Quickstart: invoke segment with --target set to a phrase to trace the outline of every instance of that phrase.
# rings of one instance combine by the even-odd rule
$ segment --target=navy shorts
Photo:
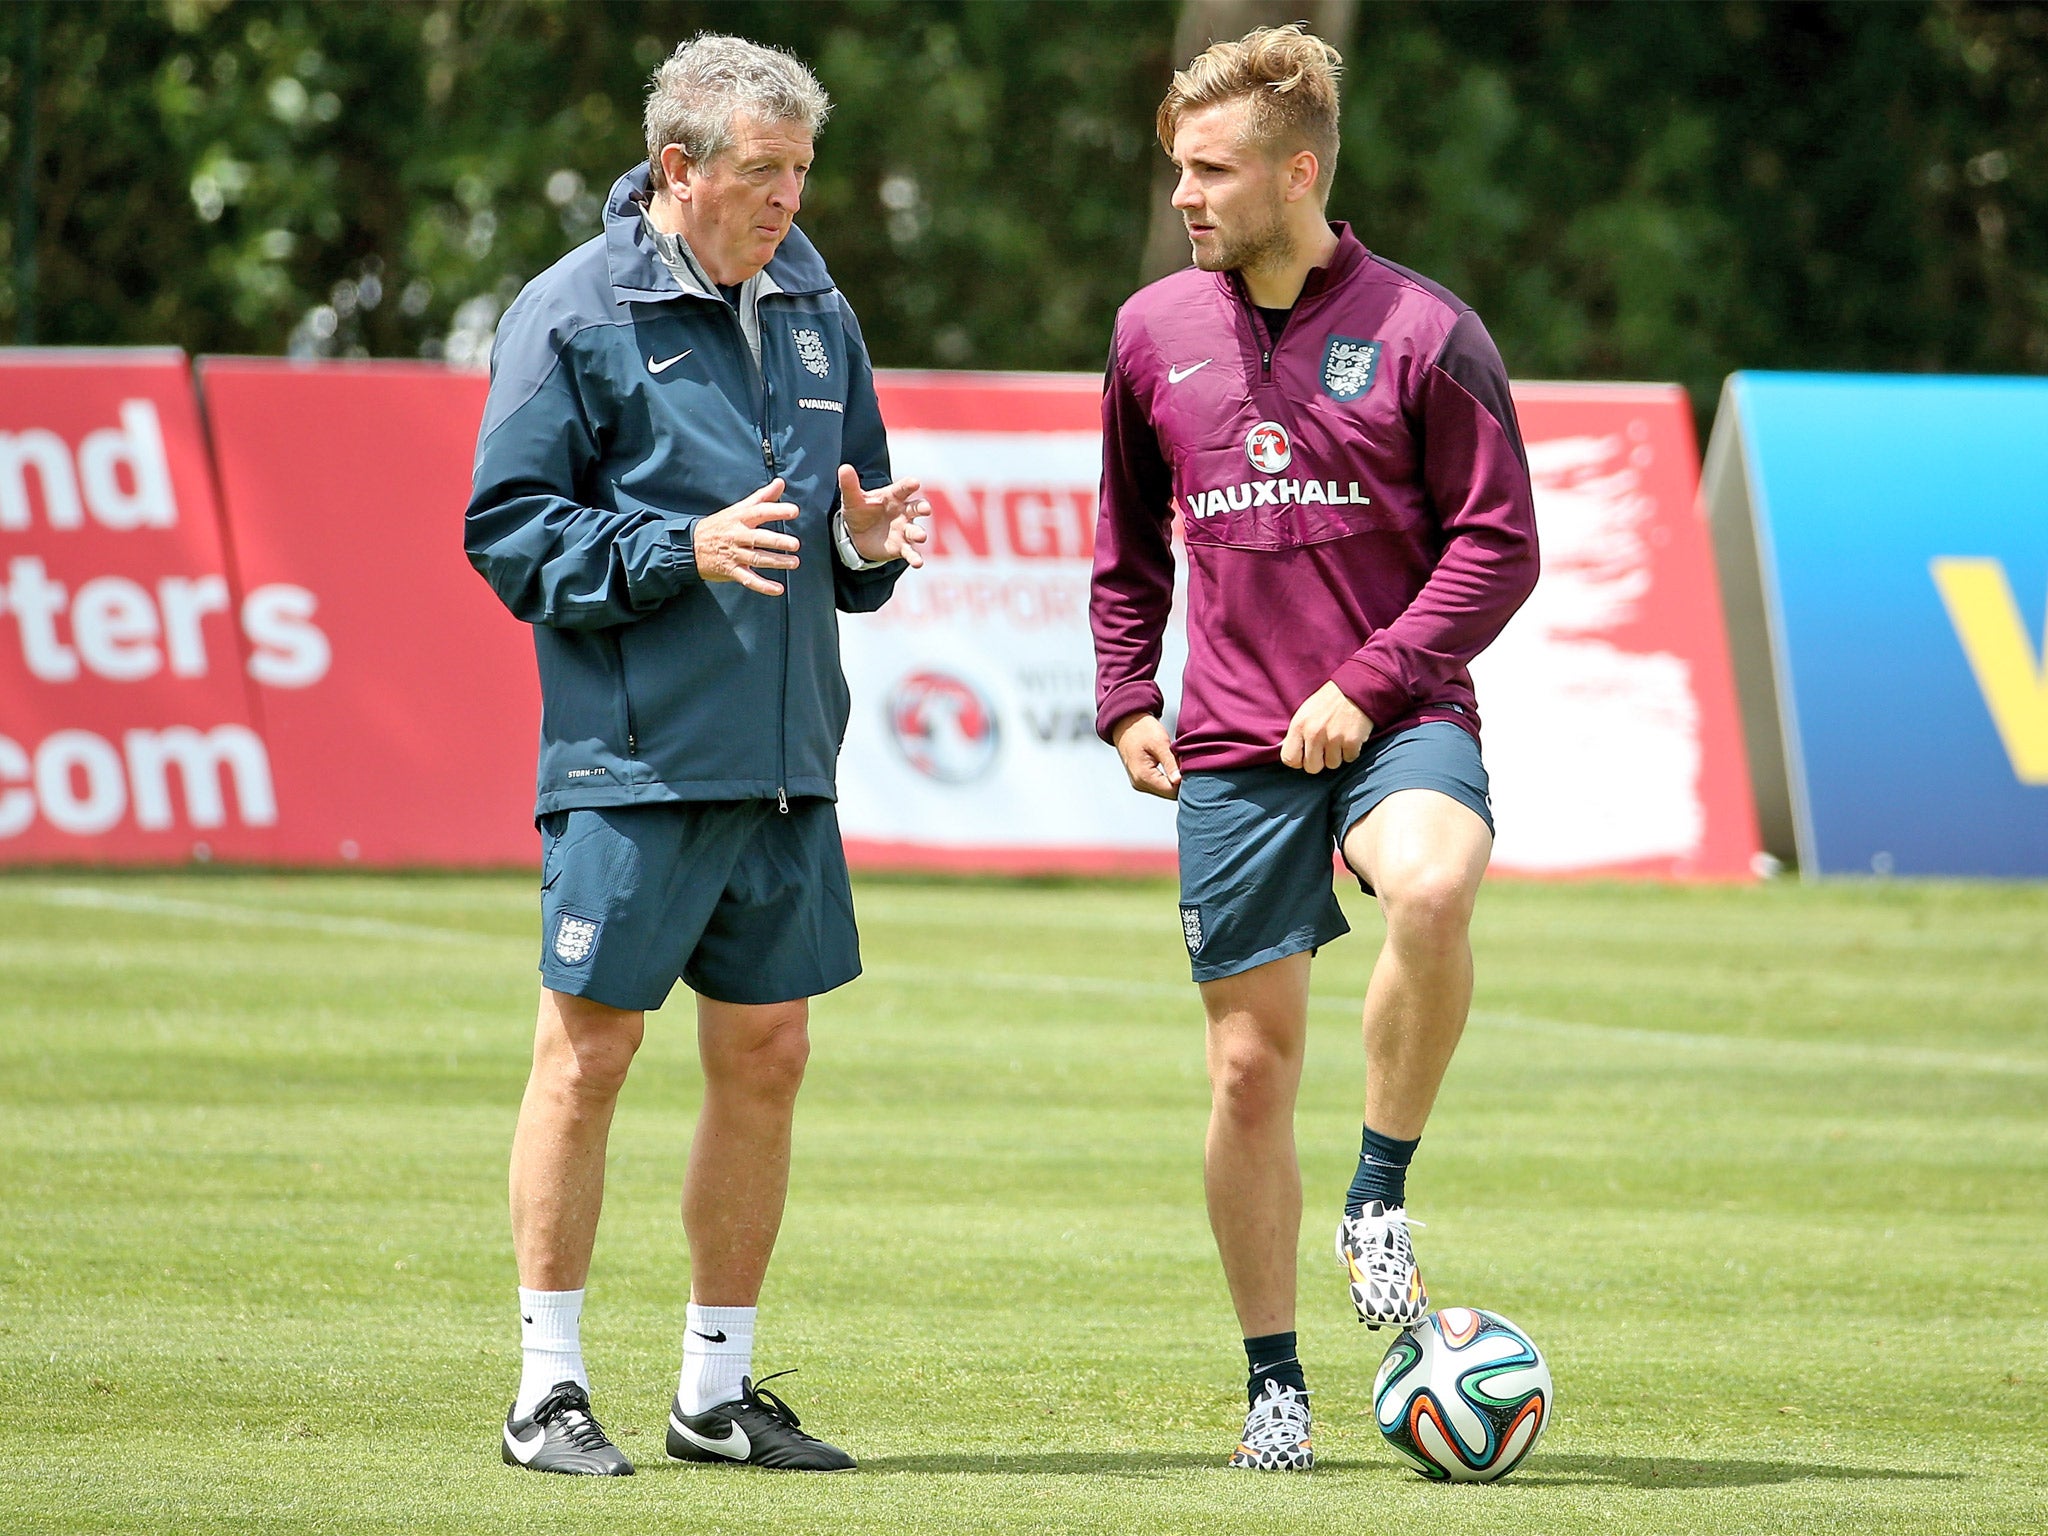
[[[1428,722],[1370,740],[1356,763],[1313,775],[1277,764],[1185,774],[1177,796],[1182,928],[1197,983],[1233,975],[1291,954],[1313,950],[1350,931],[1334,892],[1332,857],[1347,832],[1392,792],[1416,788],[1436,790],[1469,807],[1493,830],[1488,779],[1475,738],[1450,722]]]
[[[648,1010],[660,1007],[679,978],[700,995],[737,1004],[774,1003],[815,996],[852,980],[861,970],[849,879],[834,804],[823,798],[791,799],[786,815],[767,799],[578,809],[542,816],[542,979],[548,988],[623,1009]]]

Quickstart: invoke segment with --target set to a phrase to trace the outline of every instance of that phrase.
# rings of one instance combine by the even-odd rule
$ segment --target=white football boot
[[[1308,1395],[1305,1391],[1269,1379],[1248,1411],[1240,1443],[1228,1461],[1229,1467],[1261,1471],[1309,1471],[1314,1465]]]
[[[1347,1214],[1339,1223],[1335,1249],[1347,1272],[1350,1297],[1360,1320],[1375,1330],[1383,1326],[1406,1328],[1421,1322],[1428,1310],[1428,1295],[1416,1262],[1407,1228],[1425,1224],[1411,1219],[1403,1207],[1387,1208],[1379,1201],[1370,1201],[1355,1217]]]

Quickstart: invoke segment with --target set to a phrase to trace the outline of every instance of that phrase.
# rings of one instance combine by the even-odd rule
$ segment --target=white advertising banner
[[[1175,866],[1173,806],[1131,790],[1114,754],[1094,736],[1093,661],[1087,607],[1100,468],[1099,383],[1092,375],[896,374],[879,380],[896,473],[920,478],[934,509],[926,568],[907,575],[881,613],[849,617],[840,628],[854,704],[840,769],[842,827],[855,866],[1023,873],[1168,872]],[[1535,479],[1545,576],[1536,596],[1475,669],[1500,832],[1495,868],[1523,874],[1746,878],[1757,846],[1713,567],[1694,503],[1698,464],[1684,394],[1673,386],[1516,386]],[[1187,650],[1178,603],[1159,676],[1172,711]]]
[[[1090,376],[896,375],[880,381],[895,472],[920,478],[934,509],[926,567],[903,578],[885,609],[841,623],[842,647],[855,701],[840,766],[842,826],[855,864],[1017,872],[1170,871],[1174,856],[1173,806],[1131,791],[1115,756],[1094,734],[1093,662],[1087,611],[1100,467],[1099,384]],[[1186,649],[1177,614],[1161,671],[1169,697],[1176,695]]]

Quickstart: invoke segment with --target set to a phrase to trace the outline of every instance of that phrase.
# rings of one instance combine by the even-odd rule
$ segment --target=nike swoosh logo
[[[727,1336],[725,1332],[721,1330],[714,1334],[709,1334],[694,1329],[690,1331],[696,1336],[713,1343],[719,1343],[726,1342]]]
[[[1184,368],[1176,367],[1170,367],[1167,377],[1169,384],[1177,384],[1209,364],[1214,359],[1204,359],[1199,362]]]
[[[751,1444],[745,1429],[734,1420],[728,1420],[727,1433],[722,1438],[714,1439],[697,1432],[672,1413],[670,1420],[670,1427],[691,1443],[714,1454],[737,1461],[745,1461],[751,1453]]]
[[[658,363],[650,354],[647,360],[647,365],[650,373],[658,375],[684,358],[690,355],[694,349],[686,349],[685,351]]]
[[[522,1465],[530,1465],[545,1443],[546,1433],[544,1426],[534,1425],[530,1440],[514,1436],[508,1424],[504,1430],[505,1445]]]

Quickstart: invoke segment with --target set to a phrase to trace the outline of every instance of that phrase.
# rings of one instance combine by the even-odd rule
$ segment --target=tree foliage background
[[[701,29],[733,31],[797,50],[836,97],[804,215],[885,365],[1099,368],[1115,306],[1138,284],[1159,150],[1149,134],[1183,9],[1169,0],[725,0],[444,0],[399,4],[282,0],[20,1],[0,8],[0,140],[8,164],[0,337],[50,344],[176,343],[194,351],[482,358],[498,311],[521,284],[595,229],[603,192],[642,153],[638,114],[647,73],[676,42]],[[1332,205],[1373,247],[1450,285],[1482,312],[1517,377],[1679,379],[1707,409],[1724,374],[1738,366],[2048,372],[2048,7],[1941,0],[1913,4],[1553,3],[1359,4],[1348,54],[1345,138]]]

